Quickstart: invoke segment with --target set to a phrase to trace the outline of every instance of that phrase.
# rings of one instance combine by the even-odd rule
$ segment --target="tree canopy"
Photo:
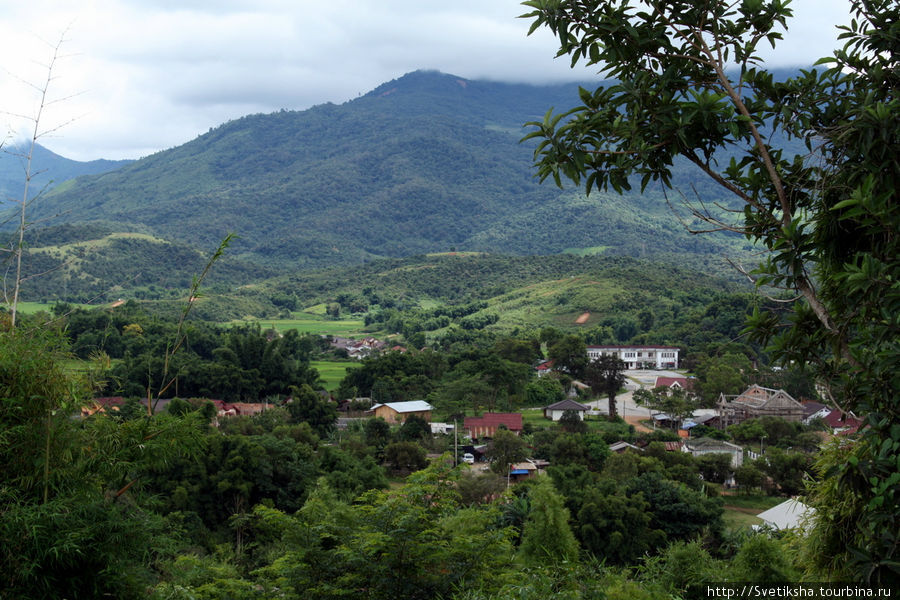
[[[841,576],[895,583],[899,580],[900,480],[895,476],[900,447],[895,371],[900,347],[900,298],[897,231],[900,213],[895,187],[900,178],[900,99],[900,5],[891,0],[852,0],[852,24],[838,29],[845,45],[814,68],[782,81],[766,69],[759,53],[762,44],[776,45],[792,14],[787,2],[772,0],[690,2],[667,0],[640,3],[629,0],[528,0],[533,31],[545,25],[559,38],[559,54],[596,67],[614,83],[580,93],[581,106],[530,124],[533,130],[526,138],[539,140],[535,153],[539,177],[561,184],[564,177],[591,189],[625,191],[638,183],[643,190],[653,182],[682,197],[692,231],[734,231],[768,250],[762,264],[749,274],[761,286],[785,290],[784,302],[769,310],[756,310],[749,323],[755,340],[768,341],[775,357],[815,368],[822,389],[836,407],[869,415],[866,437],[852,449],[853,460],[828,466],[839,484],[813,491],[821,504],[839,505],[836,495],[853,504],[855,518],[820,519],[815,535],[828,568]],[[720,194],[693,197],[673,176],[673,164],[686,159],[718,186]]]

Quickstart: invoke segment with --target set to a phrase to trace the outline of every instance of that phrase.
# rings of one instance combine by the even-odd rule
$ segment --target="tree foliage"
[[[608,413],[611,419],[618,416],[616,401],[616,396],[626,381],[625,373],[626,365],[618,356],[604,354],[588,364],[585,370],[584,378],[594,394],[607,396],[608,400]]]
[[[843,554],[858,579],[891,583],[900,580],[897,557],[900,547],[900,480],[895,475],[900,446],[895,374],[900,340],[900,290],[897,285],[900,209],[895,190],[900,177],[900,124],[900,67],[900,5],[890,0],[853,0],[851,25],[839,28],[844,45],[823,62],[825,69],[805,70],[785,81],[774,78],[758,55],[761,43],[776,45],[793,12],[784,1],[687,3],[677,0],[640,4],[626,0],[528,0],[533,30],[547,25],[560,40],[559,54],[596,66],[615,83],[580,93],[581,105],[563,114],[548,113],[527,137],[540,140],[535,153],[540,177],[584,183],[586,189],[629,190],[635,180],[644,190],[653,180],[678,193],[672,167],[678,159],[690,162],[731,198],[725,211],[701,197],[685,202],[694,231],[725,230],[738,232],[769,251],[752,275],[759,285],[785,289],[795,298],[780,309],[757,310],[748,321],[755,340],[768,340],[777,359],[812,365],[833,405],[866,414],[868,426],[854,462],[833,465],[840,486],[819,486],[819,492],[862,498],[858,526],[837,531],[846,524],[823,518],[818,526],[845,540]],[[789,151],[789,143],[800,143],[801,150]]]
[[[529,496],[531,511],[524,525],[520,552],[529,564],[555,563],[577,559],[579,547],[569,525],[569,512],[563,504],[563,499],[554,488],[549,478],[543,477],[537,479],[530,489]]]
[[[651,390],[644,388],[634,391],[633,398],[636,404],[657,411],[664,413],[681,425],[682,421],[691,417],[696,409],[701,407],[699,400],[694,394],[681,388],[672,388],[661,386]]]

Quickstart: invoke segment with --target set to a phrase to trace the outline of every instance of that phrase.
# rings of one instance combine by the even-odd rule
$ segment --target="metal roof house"
[[[465,417],[464,422],[464,429],[467,431],[470,438],[475,439],[492,438],[496,432],[501,426],[518,435],[523,429],[522,413],[485,413],[480,417]]]
[[[380,417],[389,423],[402,423],[411,416],[416,415],[430,422],[433,408],[428,402],[421,400],[416,401],[376,404],[372,408],[375,417]]]
[[[757,515],[757,517],[763,520],[767,526],[777,530],[794,529],[803,526],[803,521],[811,518],[817,513],[815,509],[800,502],[794,499],[790,499]]]

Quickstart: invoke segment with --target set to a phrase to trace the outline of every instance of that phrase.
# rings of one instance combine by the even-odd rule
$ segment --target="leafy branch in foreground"
[[[763,264],[753,273],[757,284],[791,290],[797,299],[751,316],[748,331],[755,341],[769,341],[772,354],[781,361],[814,369],[822,393],[836,407],[866,415],[867,429],[844,461],[821,463],[825,482],[812,489],[811,499],[822,508],[808,548],[816,548],[807,564],[829,576],[895,585],[900,583],[900,425],[896,364],[900,364],[900,287],[897,184],[900,179],[900,98],[900,6],[894,0],[853,0],[851,25],[839,28],[844,46],[819,64],[828,66],[778,82],[758,54],[761,44],[776,45],[792,14],[785,0],[763,0],[691,2],[683,0],[528,0],[533,31],[545,25],[559,38],[559,54],[596,66],[616,83],[593,91],[580,90],[581,105],[558,116],[549,111],[525,138],[539,140],[534,156],[539,177],[561,184],[564,177],[587,188],[628,190],[637,178],[643,190],[654,180],[666,190],[676,190],[672,168],[675,160],[688,160],[740,205],[727,211],[711,211],[704,202],[686,204],[691,214],[713,228],[739,232],[767,250]],[[803,144],[803,152],[789,153],[785,143]]]
[[[151,392],[148,384],[147,408],[148,414],[152,414],[159,399],[176,381],[177,375],[170,375],[170,368],[171,360],[184,344],[186,337],[184,326],[188,316],[195,302],[200,296],[200,286],[210,271],[213,265],[221,258],[235,236],[235,233],[228,233],[206,264],[200,275],[194,277],[189,292],[188,299],[183,308],[172,343],[167,347],[164,359],[161,383],[155,395],[155,401],[151,403]]]

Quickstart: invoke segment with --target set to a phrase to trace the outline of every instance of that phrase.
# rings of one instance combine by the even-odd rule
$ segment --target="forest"
[[[452,435],[432,434],[427,422],[413,417],[396,426],[375,418],[352,419],[346,427],[337,427],[337,405],[321,393],[309,359],[334,352],[319,336],[275,335],[257,328],[190,324],[180,359],[169,362],[180,383],[161,395],[173,398],[148,410],[145,391],[166,376],[160,370],[177,329],[131,302],[118,312],[58,305],[53,314],[40,313],[1,333],[4,407],[2,558],[4,597],[292,598],[312,594],[316,597],[509,598],[551,593],[572,598],[690,597],[691,586],[702,581],[784,581],[801,576],[793,537],[756,535],[724,523],[722,487],[730,458],[667,452],[662,442],[679,439],[670,429],[643,433],[621,420],[530,422],[520,436],[498,430],[488,452],[489,470],[457,466]],[[489,410],[528,410],[562,399],[572,378],[538,379],[532,366],[541,356],[585,351],[584,338],[547,328],[531,339],[483,334],[478,343],[369,357],[349,370],[336,397],[370,395],[384,402],[427,397],[439,418],[459,418]],[[767,459],[735,472],[739,495],[748,499],[797,493],[815,469],[821,431],[771,419],[712,434],[747,443],[764,431],[768,438]],[[753,380],[773,386],[786,381],[785,373],[752,366],[747,354],[700,357],[693,356],[704,397],[738,390]],[[266,401],[269,409],[251,416],[221,416],[208,398]],[[526,458],[548,461],[547,476],[510,485],[505,475],[511,464]],[[124,404],[71,418],[100,393],[122,394]],[[621,441],[642,445],[643,453],[614,454],[608,444]],[[812,391],[801,375],[792,389],[799,395]],[[77,355],[88,358],[77,371],[67,367]],[[205,387],[228,375],[224,388]],[[735,378],[729,382],[715,373],[724,369]]]
[[[604,81],[575,90],[566,109],[536,112],[523,130],[496,115],[459,124],[447,115],[415,111],[409,99],[419,93],[445,108],[461,86],[437,74],[420,73],[387,85],[416,92],[386,95],[395,111],[380,112],[380,94],[304,112],[248,116],[215,129],[189,144],[55,189],[33,217],[76,207],[89,221],[42,232],[27,226],[25,200],[10,255],[37,262],[3,281],[15,290],[0,320],[0,597],[210,599],[277,598],[609,598],[709,598],[710,590],[750,582],[767,590],[807,583],[882,598],[900,587],[900,433],[896,371],[900,325],[897,222],[900,6],[889,0],[853,1],[851,23],[839,29],[844,46],[816,68],[781,77],[766,69],[757,48],[776,43],[792,11],[785,2],[661,2],[637,12],[628,0],[527,0],[528,20],[557,37],[560,55],[599,68]],[[826,404],[851,428],[762,416],[720,426],[695,425],[687,439],[677,430],[615,415],[617,391],[677,421],[755,384]],[[679,347],[689,393],[643,386],[612,360],[588,361],[588,344],[652,344]],[[455,422],[491,412],[521,413],[521,430],[498,427],[485,445],[434,432],[424,416],[393,423],[366,413],[370,403],[427,401],[433,421]],[[276,326],[303,313],[330,324],[349,314],[362,323],[360,334],[387,340],[386,349],[355,362],[328,334]],[[129,255],[158,270],[124,296],[97,309],[74,306],[102,282],[90,269],[131,277]],[[230,234],[211,256],[195,249],[219,240],[223,229],[246,225],[250,207],[265,207],[209,297],[200,290],[210,267],[223,267]],[[795,529],[751,531],[750,515],[797,496],[816,511]],[[688,228],[670,236],[670,198],[684,182],[685,167],[721,194],[712,204],[681,194]],[[71,265],[52,285],[64,292],[41,310],[19,310],[20,285]],[[349,135],[322,149],[297,142],[340,121],[370,139],[359,145]],[[734,264],[756,293],[708,268],[709,253],[731,249]],[[697,437],[738,447],[740,466],[728,454],[675,451]],[[581,405],[553,422],[540,410],[565,398]],[[575,233],[541,218],[552,214],[568,224],[579,218],[601,226]],[[342,366],[330,392],[313,363]],[[166,270],[172,255],[201,269],[200,275]],[[522,253],[570,251],[543,257],[487,254],[498,246]],[[220,202],[232,207],[213,223],[199,219]],[[379,131],[399,121],[416,126],[386,138]],[[269,172],[269,163],[292,167],[289,179]],[[358,151],[349,163],[335,152],[342,143]],[[494,179],[472,171],[476,163],[493,164]],[[513,136],[530,157],[504,152]],[[320,270],[283,275],[286,263]],[[446,210],[425,214],[423,196]],[[754,270],[742,264],[753,252],[760,261]],[[545,186],[525,187],[533,171]],[[554,224],[529,237],[536,221]],[[663,242],[647,248],[647,230]],[[461,131],[479,150],[450,134]]]

